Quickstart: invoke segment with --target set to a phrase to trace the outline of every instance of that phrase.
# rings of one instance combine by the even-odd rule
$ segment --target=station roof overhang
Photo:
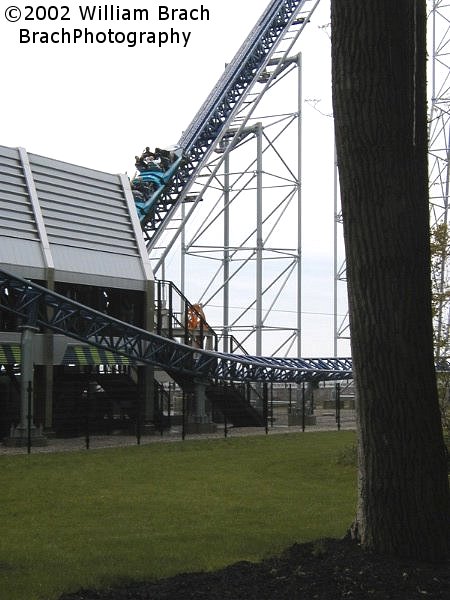
[[[147,290],[149,281],[154,279],[127,176],[103,172],[26,152],[23,148],[0,147],[0,263],[3,268],[21,277],[43,281],[49,280],[79,284],[139,290]]]

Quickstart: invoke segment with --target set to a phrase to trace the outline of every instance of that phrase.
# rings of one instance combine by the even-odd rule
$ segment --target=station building
[[[102,172],[29,153],[25,149],[0,146],[0,263],[2,269],[22,278],[28,279],[72,299],[139,327],[152,331],[154,322],[154,279],[127,175]],[[143,414],[148,418],[152,410],[151,393],[151,368],[144,366],[130,366],[127,358],[78,343],[66,336],[41,331],[34,336],[34,422],[45,430],[65,435],[79,435],[83,427],[81,404],[94,380],[100,393],[95,394],[97,406],[91,407],[91,413],[98,426],[109,427],[114,394],[128,402],[115,410],[115,416],[122,414],[125,420],[137,411],[136,398],[141,397]],[[11,424],[18,421],[20,387],[15,370],[20,369],[21,335],[20,324],[13,314],[0,311],[0,437],[11,435]]]

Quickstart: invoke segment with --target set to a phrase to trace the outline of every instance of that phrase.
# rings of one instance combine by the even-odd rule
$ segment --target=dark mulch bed
[[[288,549],[281,557],[268,559],[256,564],[241,562],[215,572],[184,574],[155,582],[138,582],[119,587],[100,590],[81,590],[74,594],[63,595],[60,600],[275,600],[309,600],[372,599],[377,600],[450,599],[450,563],[439,565],[422,564],[413,561],[394,559],[365,552],[354,542],[346,538],[342,540],[328,539],[306,544],[297,544]]]

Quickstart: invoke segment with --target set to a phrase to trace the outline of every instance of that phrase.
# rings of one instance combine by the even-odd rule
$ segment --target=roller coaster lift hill
[[[180,206],[200,171],[205,165],[214,148],[225,134],[236,116],[246,103],[247,94],[253,85],[267,76],[267,65],[276,66],[265,86],[282,70],[284,61],[299,36],[310,20],[320,0],[271,0],[262,14],[187,128],[183,132],[173,151],[157,149],[153,152],[148,148],[136,159],[138,173],[132,181],[132,188],[147,248],[150,252],[176,210]],[[240,136],[239,130],[229,144],[230,149],[236,144]],[[248,118],[259,103],[255,100],[249,110],[245,109]],[[245,126],[245,117],[240,130]]]

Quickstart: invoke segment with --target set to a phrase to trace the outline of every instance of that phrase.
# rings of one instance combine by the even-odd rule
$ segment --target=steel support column
[[[262,140],[263,128],[262,123],[256,123],[257,152],[256,181],[256,279],[256,320],[255,324],[256,336],[256,356],[262,356],[262,331],[263,325],[262,308],[263,286],[262,282],[263,276],[263,250],[264,246],[262,221],[263,219],[263,199],[262,178],[263,174],[262,155]]]
[[[226,153],[224,161],[224,232],[223,273],[223,322],[222,326],[223,336],[223,349],[225,353],[230,352],[229,337],[229,299],[230,255],[230,171],[230,154]]]

